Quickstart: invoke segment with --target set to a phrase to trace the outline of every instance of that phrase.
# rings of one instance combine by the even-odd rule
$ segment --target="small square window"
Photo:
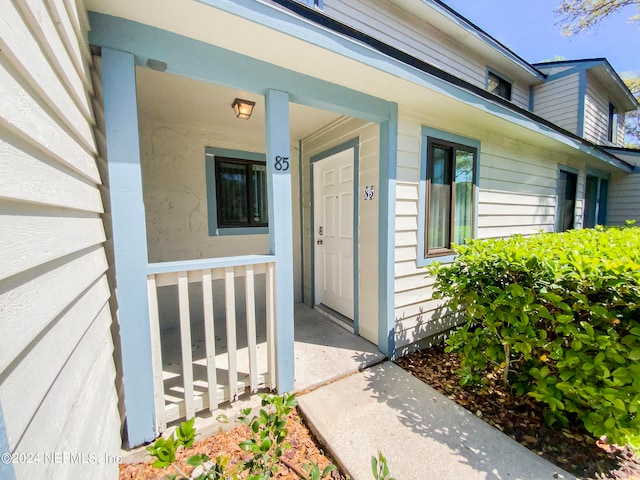
[[[268,209],[266,171],[266,162],[215,156],[215,165],[217,224],[218,228],[259,227],[268,227]]]
[[[511,83],[492,72],[488,72],[487,85],[487,89],[488,91],[508,100],[511,100],[511,95],[512,85]]]

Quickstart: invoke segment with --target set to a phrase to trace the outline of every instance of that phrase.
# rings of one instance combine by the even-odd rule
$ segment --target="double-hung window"
[[[473,238],[475,225],[475,190],[478,155],[478,147],[441,138],[427,136],[424,162],[425,186],[425,195],[423,253],[425,258],[452,254],[452,244],[464,244],[466,239]]]
[[[217,149],[207,146],[206,153],[209,230],[210,235],[228,235],[268,233],[268,207],[266,163],[264,154]]]

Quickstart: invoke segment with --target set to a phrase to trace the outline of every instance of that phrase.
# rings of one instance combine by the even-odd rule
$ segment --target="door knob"
[[[319,245],[323,245],[323,240],[321,239],[319,240],[317,240],[317,244]]]

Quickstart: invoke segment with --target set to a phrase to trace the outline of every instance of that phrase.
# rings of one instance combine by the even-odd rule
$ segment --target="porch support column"
[[[5,454],[13,452],[9,443],[5,425],[2,407],[2,405],[0,402],[0,454]],[[8,461],[0,461],[0,478],[8,480],[15,480],[15,472],[12,463]]]
[[[102,66],[106,141],[111,208],[119,322],[128,444],[132,447],[153,440],[156,434],[151,348],[146,278],[147,255],[145,218],[143,200],[138,125],[134,56],[129,53],[102,47]]]
[[[293,242],[291,172],[289,114],[289,93],[275,90],[268,90],[265,95],[266,115],[266,141],[269,211],[269,227],[270,253],[275,256],[276,312],[276,377],[278,394],[293,390],[294,382],[294,357]]]
[[[378,280],[379,284],[378,315],[378,349],[389,357],[395,357],[395,263],[395,216],[396,194],[397,145],[398,129],[398,109],[396,103],[389,103],[389,119],[380,123],[380,174],[379,217],[379,239]]]

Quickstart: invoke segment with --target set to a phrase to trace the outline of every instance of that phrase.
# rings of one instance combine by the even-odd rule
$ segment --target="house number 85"
[[[276,156],[275,158],[275,162],[274,166],[275,170],[284,172],[289,170],[290,165],[289,162],[289,157]]]

